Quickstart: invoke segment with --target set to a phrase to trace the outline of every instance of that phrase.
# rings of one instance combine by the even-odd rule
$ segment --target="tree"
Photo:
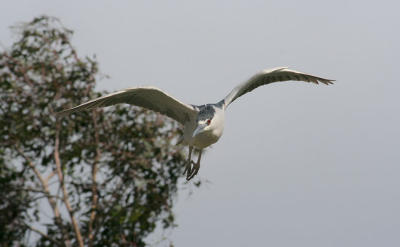
[[[181,133],[177,125],[168,119],[146,110],[124,105],[88,112],[74,113],[64,118],[57,118],[55,112],[81,103],[102,94],[93,90],[98,76],[98,66],[94,58],[79,58],[70,41],[72,31],[66,28],[55,18],[41,16],[17,28],[19,37],[9,50],[0,53],[0,193],[1,199],[0,204],[0,241],[6,245],[15,244],[24,245],[28,239],[27,234],[34,232],[39,240],[28,245],[45,246],[143,246],[145,237],[154,230],[158,221],[165,229],[174,226],[174,217],[171,210],[174,196],[177,192],[178,181],[184,169],[185,158],[181,149],[173,144]]]

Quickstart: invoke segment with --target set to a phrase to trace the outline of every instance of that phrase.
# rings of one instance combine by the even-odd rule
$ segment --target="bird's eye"
[[[210,125],[211,121],[211,119],[208,119],[206,123],[208,124],[206,125]]]

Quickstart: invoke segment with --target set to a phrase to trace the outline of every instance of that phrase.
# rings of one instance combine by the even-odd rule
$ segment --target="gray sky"
[[[199,177],[211,181],[189,197],[185,191],[180,194],[175,210],[179,227],[165,235],[179,246],[400,246],[400,166],[400,102],[399,98],[400,86],[398,77],[400,33],[398,32],[400,3],[395,1],[180,1],[22,1],[2,1],[0,20],[0,41],[7,47],[13,42],[8,27],[20,21],[28,21],[40,14],[52,15],[60,18],[65,25],[75,31],[73,42],[81,56],[96,53],[102,72],[112,77],[98,82],[98,89],[116,90],[137,85],[153,85],[161,88],[185,102],[195,104],[212,103],[221,99],[235,86],[261,69],[282,66],[337,80],[334,86],[319,86],[296,82],[277,83],[260,88],[234,102],[226,113],[226,125],[223,137],[204,156]]]

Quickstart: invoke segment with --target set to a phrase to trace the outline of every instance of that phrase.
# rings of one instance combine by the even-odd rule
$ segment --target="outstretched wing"
[[[226,107],[236,99],[241,96],[251,91],[260,86],[275,82],[284,81],[289,81],[293,80],[296,81],[300,81],[311,82],[317,84],[320,82],[327,85],[332,84],[334,80],[326,79],[319,77],[288,69],[289,68],[284,67],[279,67],[281,68],[276,68],[262,71],[258,73],[245,82],[239,85],[232,90],[224,99],[224,103],[225,107]]]
[[[112,93],[87,102],[72,108],[64,110],[58,113],[60,115],[65,115],[74,112],[109,106],[121,103],[125,103],[146,108],[163,114],[183,124],[196,116],[197,112],[193,106],[181,102],[155,87],[137,87],[135,88],[130,88]]]

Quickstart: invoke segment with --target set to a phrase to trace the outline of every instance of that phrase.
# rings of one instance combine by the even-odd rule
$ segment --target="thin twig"
[[[34,88],[34,84],[32,80],[29,78],[27,74],[28,68],[22,64],[19,60],[15,59],[11,56],[6,53],[4,53],[4,56],[8,59],[14,62],[21,67],[17,68],[19,69],[19,72],[21,72],[23,76],[25,82],[26,82],[33,88]]]
[[[37,189],[31,188],[27,188],[23,189],[18,189],[22,191],[32,192],[39,193],[43,193],[44,195],[45,196],[37,197],[33,200],[36,200],[40,198],[44,198],[42,197],[49,198],[47,197],[62,199],[62,198],[56,195],[48,195],[46,191],[44,190]]]
[[[56,173],[57,172],[53,171],[46,177],[46,181],[48,184],[48,182]]]

